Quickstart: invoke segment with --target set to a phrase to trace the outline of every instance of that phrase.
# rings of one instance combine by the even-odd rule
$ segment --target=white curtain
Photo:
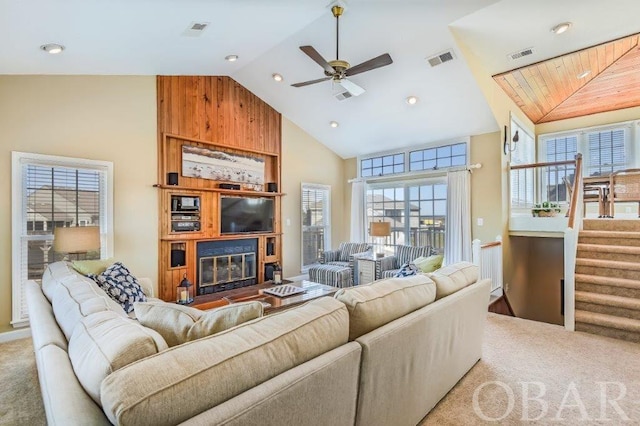
[[[353,181],[352,186],[351,209],[350,236],[350,242],[365,242],[365,216],[364,212],[365,208],[364,203],[364,195],[365,181]]]
[[[447,173],[447,200],[444,265],[449,265],[461,261],[472,261],[471,242],[471,222],[470,199],[470,173],[466,170]]]

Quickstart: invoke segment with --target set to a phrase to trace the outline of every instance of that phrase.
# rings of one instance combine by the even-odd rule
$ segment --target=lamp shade
[[[82,226],[80,227],[56,227],[54,230],[54,244],[53,248],[55,252],[68,253],[81,253],[100,249],[100,236],[99,227],[95,226]]]
[[[377,237],[388,237],[391,233],[391,228],[389,222],[370,222],[370,236]]]

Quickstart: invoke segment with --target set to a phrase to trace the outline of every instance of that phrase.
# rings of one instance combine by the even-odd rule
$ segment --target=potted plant
[[[538,203],[534,205],[534,208],[532,208],[532,213],[533,217],[554,217],[561,212],[561,209],[558,203],[544,202],[542,203]]]

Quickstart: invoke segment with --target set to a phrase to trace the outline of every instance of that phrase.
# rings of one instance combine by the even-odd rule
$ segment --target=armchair
[[[371,245],[367,243],[358,243],[342,242],[337,250],[325,251],[321,254],[320,264],[324,264],[333,265],[346,267],[350,267],[353,273],[354,258],[366,255],[373,249]]]
[[[430,246],[423,246],[417,247],[400,245],[396,247],[396,254],[393,256],[389,256],[376,260],[376,277],[377,279],[393,277],[405,263],[411,262],[415,259],[422,256],[425,257],[431,256],[437,254],[437,251]]]

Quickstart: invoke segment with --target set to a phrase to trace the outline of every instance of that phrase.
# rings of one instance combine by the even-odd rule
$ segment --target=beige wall
[[[501,182],[502,178],[501,161],[502,154],[501,132],[495,132],[471,137],[470,164],[482,163],[482,168],[474,169],[471,178],[472,239],[479,239],[483,243],[495,241],[496,237],[502,235],[502,203]],[[483,226],[478,226],[478,218],[483,218]]]
[[[535,126],[535,131],[536,135],[558,132],[603,125],[620,122],[635,120],[640,119],[640,107],[634,107],[620,110],[607,112],[552,122],[539,124]]]
[[[349,216],[344,214],[344,193],[347,186],[344,170],[344,160],[283,116],[282,124],[282,192],[287,193],[282,202],[283,240],[283,251],[284,277],[299,276],[301,268],[301,183],[308,183],[331,185],[331,245],[336,247],[342,241],[347,241],[349,230]]]
[[[107,76],[0,76],[0,202],[0,332],[10,330],[11,304],[11,151],[17,151],[110,161],[114,162],[114,229],[115,257],[122,260],[136,275],[150,277],[157,283],[158,225],[157,190],[152,187],[157,178],[156,94],[155,77]]]

